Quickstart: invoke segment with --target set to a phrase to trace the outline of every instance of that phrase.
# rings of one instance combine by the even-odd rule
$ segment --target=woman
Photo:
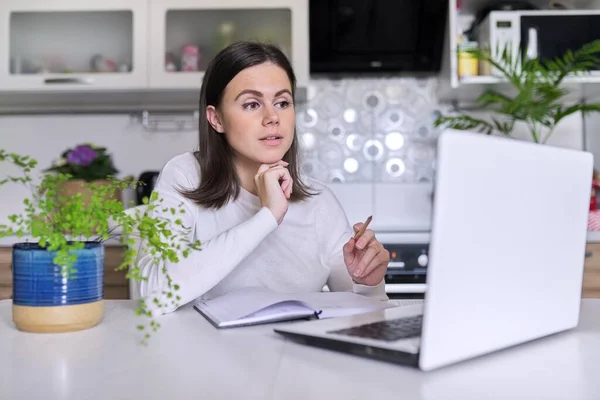
[[[183,204],[185,213],[179,217],[184,225],[192,228],[192,240],[200,240],[203,248],[176,263],[165,261],[165,265],[153,263],[149,255],[143,256],[139,264],[146,281],[140,283],[141,296],[156,296],[165,290],[168,283],[160,268],[165,267],[174,283],[179,285],[180,306],[198,298],[211,298],[242,287],[265,286],[278,291],[292,292],[321,291],[326,283],[331,291],[349,291],[387,300],[383,281],[390,255],[376,239],[372,231],[368,230],[357,240],[338,201],[327,187],[313,180],[300,176],[298,156],[299,146],[295,131],[295,112],[293,104],[296,80],[291,65],[281,51],[270,45],[244,42],[234,44],[223,50],[212,60],[206,71],[200,93],[199,148],[197,152],[178,155],[166,163],[155,185],[155,192],[164,199],[161,206],[176,207]],[[170,312],[176,308],[161,300],[164,306],[161,312]],[[353,231],[358,231],[363,223],[356,223]]]

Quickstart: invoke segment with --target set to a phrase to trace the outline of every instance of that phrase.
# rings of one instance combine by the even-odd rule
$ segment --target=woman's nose
[[[263,125],[279,124],[279,116],[277,112],[274,107],[265,106],[264,109]]]

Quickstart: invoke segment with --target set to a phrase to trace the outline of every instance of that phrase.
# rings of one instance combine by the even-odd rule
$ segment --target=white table
[[[404,367],[300,345],[286,340],[272,331],[272,325],[218,331],[189,306],[159,318],[162,326],[146,346],[140,345],[133,301],[106,301],[106,318],[99,326],[85,331],[65,334],[30,334],[16,331],[11,320],[11,301],[0,301],[0,399],[12,400],[55,399],[177,399],[377,399],[480,400],[493,399],[596,400],[600,398],[600,300],[583,300],[581,324],[577,329],[484,357],[428,373]]]

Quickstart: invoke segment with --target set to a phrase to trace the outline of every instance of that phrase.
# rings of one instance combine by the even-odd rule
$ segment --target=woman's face
[[[277,65],[270,63],[264,63],[246,69],[237,74],[226,87],[220,104],[216,110],[214,106],[208,106],[206,111],[208,120],[216,131],[224,134],[228,142],[233,149],[236,162],[242,165],[271,164],[281,160],[292,144],[295,124],[295,112],[292,101],[291,86],[289,79],[285,71]]]

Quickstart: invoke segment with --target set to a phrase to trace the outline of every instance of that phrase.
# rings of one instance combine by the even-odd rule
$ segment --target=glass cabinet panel
[[[207,65],[221,49],[234,42],[245,40],[255,40],[275,44],[283,51],[294,67],[299,87],[305,87],[308,80],[308,0],[272,0],[265,2],[242,0],[151,0],[150,15],[150,88],[199,90]]]
[[[14,75],[41,74],[65,74],[122,73],[131,72],[133,65],[133,12],[129,10],[95,11],[72,12],[68,11],[46,12],[14,12],[10,13],[9,44],[9,72]]]
[[[209,61],[223,48],[236,41],[250,39],[270,42],[279,46],[291,60],[291,11],[287,9],[263,9],[191,10],[181,9],[167,11],[166,18],[165,50],[166,50],[164,67],[167,72],[185,72],[204,71]]]
[[[37,1],[2,0],[0,4],[0,38],[6,38],[0,41],[0,86],[5,90],[83,90],[137,88],[145,88],[148,84],[147,68],[148,40],[147,36],[148,16],[148,0],[103,0],[99,2],[85,2],[69,0]]]

